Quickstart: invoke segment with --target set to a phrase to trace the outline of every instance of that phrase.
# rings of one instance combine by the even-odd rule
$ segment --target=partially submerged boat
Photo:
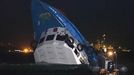
[[[41,35],[41,37],[36,49],[35,50],[34,55],[36,64],[37,63],[58,64],[89,64],[86,54],[85,55],[82,47],[82,45],[77,41],[79,40],[74,39],[70,33],[71,32],[68,32],[65,28],[59,27],[53,27],[55,28],[51,28],[46,31],[48,32],[43,32]]]
[[[36,64],[37,63],[41,63],[58,64],[88,64],[90,63],[97,64],[97,56],[94,51],[90,46],[88,42],[78,30],[73,23],[66,18],[63,14],[53,7],[39,0],[32,0],[32,12],[33,22],[35,34],[35,40],[37,45],[35,49],[34,56]]]

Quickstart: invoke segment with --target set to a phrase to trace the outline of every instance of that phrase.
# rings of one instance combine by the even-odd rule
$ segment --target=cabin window
[[[84,64],[85,63],[83,58],[81,56],[80,59],[79,59],[82,64]]]
[[[48,35],[46,39],[46,41],[53,40],[54,39],[54,35]]]
[[[68,35],[65,35],[66,39],[65,37],[65,43],[70,47],[73,49],[74,47],[73,42],[74,44],[74,39],[72,37],[68,37]]]
[[[78,51],[75,49],[74,51],[78,58],[79,54],[80,55]]]
[[[44,41],[45,37],[44,37],[40,39],[39,43],[42,43]]]
[[[66,36],[64,35],[57,35],[57,36],[56,40],[63,41],[65,40]]]

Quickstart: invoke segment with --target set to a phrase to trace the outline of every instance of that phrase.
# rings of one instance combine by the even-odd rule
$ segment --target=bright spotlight
[[[108,51],[110,52],[107,52],[107,54],[109,57],[113,56],[113,52],[112,51]]]

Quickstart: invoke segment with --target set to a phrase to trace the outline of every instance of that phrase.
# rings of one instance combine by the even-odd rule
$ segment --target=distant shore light
[[[22,51],[25,53],[29,53],[29,49],[27,48],[26,48]]]

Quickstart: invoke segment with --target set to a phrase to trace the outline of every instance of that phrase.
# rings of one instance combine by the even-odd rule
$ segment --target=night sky
[[[133,47],[134,37],[134,1],[132,0],[43,0],[43,1],[48,3],[61,11],[75,24],[82,34],[86,37],[89,42],[94,40],[98,38],[97,37],[104,33],[107,34],[107,38],[109,38],[113,40],[118,43],[118,44],[126,47],[130,49],[134,49]],[[10,41],[14,42],[20,46],[20,45],[27,46],[32,41],[33,37],[32,17],[31,14],[31,0],[0,0],[0,41]]]

